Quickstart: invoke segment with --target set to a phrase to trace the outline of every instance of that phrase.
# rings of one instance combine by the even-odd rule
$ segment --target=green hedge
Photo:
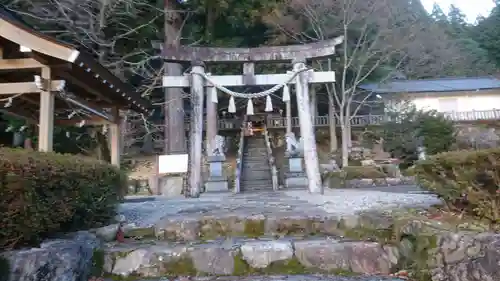
[[[348,166],[337,172],[329,172],[322,175],[322,181],[328,181],[328,187],[332,188],[346,187],[346,182],[350,180],[361,179],[378,179],[387,178],[388,176],[381,168],[373,166]]]
[[[106,163],[82,156],[35,152],[21,149],[14,149],[0,148],[0,249],[5,249],[28,245],[35,245],[41,240],[59,233],[99,226],[103,225],[115,215],[116,207],[122,196],[122,192],[126,186],[126,177],[116,168]]]
[[[488,220],[493,223],[500,223],[500,149],[492,149],[472,151],[461,151],[442,153],[431,157],[427,160],[418,162],[415,168],[415,172],[418,182],[425,188],[435,193],[444,200],[450,209],[455,211],[464,212]]]

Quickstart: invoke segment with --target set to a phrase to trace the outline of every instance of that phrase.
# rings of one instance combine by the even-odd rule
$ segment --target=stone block
[[[307,176],[303,175],[305,176],[286,177],[285,180],[285,187],[288,188],[307,188],[308,184],[308,181]]]
[[[184,177],[180,176],[163,176],[158,179],[159,192],[159,196],[160,195],[167,197],[176,197],[181,196],[183,188],[184,182]]]
[[[205,192],[209,193],[212,192],[228,192],[229,190],[228,181],[226,177],[221,176],[217,177],[212,176],[206,181],[205,186]]]
[[[209,165],[209,176],[212,177],[222,177],[223,175],[224,170],[223,169],[223,162],[216,161],[218,162],[210,162]]]
[[[291,260],[294,254],[292,245],[290,241],[256,241],[254,242],[248,242],[242,245],[240,249],[244,260],[253,268],[266,268],[273,262]]]
[[[373,242],[358,241],[352,242],[341,242],[333,240],[301,241],[294,242],[295,250],[295,254],[301,264],[309,268],[316,268],[327,271],[340,270],[352,271],[353,273],[368,274],[389,274],[397,262],[397,258],[393,257],[393,251],[389,256],[388,250],[381,247],[379,243]]]
[[[41,243],[40,248],[33,248],[0,253],[0,258],[5,258],[10,266],[8,272],[0,272],[0,280],[23,281],[43,280],[60,281],[81,281],[83,276],[88,276],[92,267],[92,260],[95,249],[99,248],[101,243],[97,237],[91,233],[82,231],[75,234],[72,239],[57,239],[51,240]]]
[[[302,164],[303,158],[297,157],[293,157],[288,159],[289,163],[289,172],[302,172],[303,170],[303,166]]]
[[[224,162],[226,159],[224,155],[212,155],[207,157],[207,162],[211,163],[214,162]]]

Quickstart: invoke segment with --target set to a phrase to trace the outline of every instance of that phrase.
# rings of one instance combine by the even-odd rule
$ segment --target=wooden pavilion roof
[[[55,39],[36,30],[24,22],[14,13],[0,5],[0,100],[11,98],[11,106],[3,109],[0,103],[0,109],[7,112],[36,122],[39,115],[39,99],[37,93],[44,89],[39,78],[44,68],[50,68],[51,80],[50,90],[57,93],[54,113],[71,110],[80,109],[79,104],[103,113],[112,108],[129,109],[142,113],[150,113],[150,103],[145,99],[130,85],[125,83],[94,59],[90,53],[81,48]],[[99,116],[86,113],[91,119]],[[61,121],[59,117],[55,117],[56,121]],[[68,102],[69,99],[77,102]]]

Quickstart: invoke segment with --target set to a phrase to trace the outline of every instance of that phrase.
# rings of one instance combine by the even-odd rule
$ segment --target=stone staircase
[[[245,137],[242,166],[242,170],[240,182],[241,191],[246,192],[264,190],[272,191],[272,177],[267,152],[265,140],[263,136],[248,136],[250,137]]]
[[[216,196],[203,198],[194,203],[187,198],[176,202],[168,201],[168,215],[152,222],[146,221],[140,217],[134,218],[135,223],[124,225],[124,242],[107,242],[97,253],[97,271],[108,281],[118,280],[187,281],[326,281],[404,281],[398,278],[390,277],[391,273],[396,272],[402,259],[397,246],[391,244],[393,221],[384,215],[373,212],[357,215],[342,216],[324,211],[311,204],[278,192],[254,192],[227,197]],[[155,206],[160,208],[162,203],[158,202]]]

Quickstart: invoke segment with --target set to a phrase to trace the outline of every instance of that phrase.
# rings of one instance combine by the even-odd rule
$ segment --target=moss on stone
[[[232,275],[237,276],[260,275],[290,275],[311,274],[315,273],[330,274],[341,276],[353,276],[360,275],[349,271],[340,269],[327,271],[317,268],[309,268],[300,263],[298,259],[295,256],[290,259],[281,261],[277,261],[273,262],[265,268],[252,268],[244,259],[241,253],[234,256],[234,270]]]
[[[240,251],[238,253],[234,255],[234,265],[233,274],[231,275],[238,276],[243,276],[248,275],[255,274],[258,272],[250,266],[244,259]]]
[[[200,238],[203,240],[211,240],[226,235],[225,230],[221,222],[214,218],[210,218],[212,219],[206,219],[201,222],[201,229]]]
[[[149,238],[156,238],[156,236],[155,229],[152,227],[148,227],[150,228],[134,228],[126,230],[125,235],[128,238],[142,238],[140,239]]]
[[[288,274],[292,275],[305,274],[311,273],[311,270],[310,270],[300,263],[296,257],[293,257],[292,259],[284,261],[280,261],[272,262],[269,266],[262,270],[264,274]]]
[[[280,222],[277,228],[277,232],[282,235],[286,236],[287,235],[295,235],[293,236],[299,235],[304,236],[309,235],[313,235],[313,223],[312,219],[296,220],[291,219],[293,220],[285,220]]]
[[[376,241],[382,244],[392,244],[397,243],[394,232],[392,228],[384,229],[378,229],[363,227],[356,227],[358,228],[344,229],[344,236],[347,238],[359,240],[371,240]]]
[[[10,264],[7,258],[0,256],[0,281],[8,281],[10,278]]]
[[[191,258],[186,255],[184,255],[180,257],[181,258],[171,260],[163,263],[163,266],[167,276],[191,275],[197,275],[197,271]]]
[[[94,249],[91,261],[92,261],[92,265],[90,273],[91,276],[99,277],[103,275],[105,259],[105,254],[103,250],[101,249]]]
[[[136,274],[132,274],[128,276],[124,276],[112,274],[104,274],[103,277],[108,280],[117,281],[137,281],[152,280],[156,280],[159,278],[149,277],[142,277]]]
[[[265,234],[265,220],[261,220],[249,219],[245,221],[244,230],[244,235],[248,237],[255,238],[262,236]]]
[[[196,270],[192,261],[189,257],[184,255],[179,258],[175,259],[165,262],[161,265],[163,267],[162,270],[164,272],[164,276],[169,277],[174,276],[182,276],[186,275],[191,276],[203,276]],[[143,277],[136,273],[132,273],[127,276],[116,275],[116,274],[105,273],[101,275],[108,279],[115,281],[124,281],[147,280],[149,279],[156,280],[159,278],[149,277]]]

